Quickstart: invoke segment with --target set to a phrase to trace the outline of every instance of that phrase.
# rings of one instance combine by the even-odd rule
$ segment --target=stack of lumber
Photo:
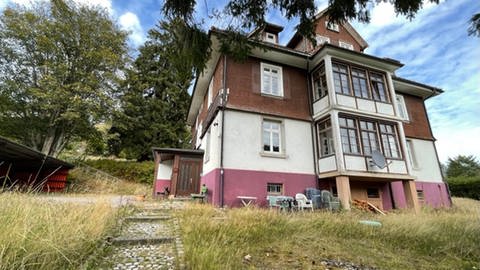
[[[376,213],[379,213],[383,215],[387,215],[385,213],[374,205],[370,203],[367,201],[362,200],[354,199],[352,205],[356,208],[364,211]]]

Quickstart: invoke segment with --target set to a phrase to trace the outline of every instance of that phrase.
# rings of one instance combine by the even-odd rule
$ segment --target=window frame
[[[285,138],[285,134],[284,121],[280,119],[278,119],[267,117],[262,117],[261,126],[260,141],[261,145],[260,149],[260,153],[262,156],[271,157],[284,158],[286,157]],[[272,142],[273,144],[273,137],[270,129],[269,141],[270,143],[270,150],[265,150],[264,133],[265,132],[264,125],[265,122],[275,123],[279,125],[278,134],[279,148],[278,146],[279,151],[277,152],[273,151]]]
[[[379,137],[378,129],[378,125],[379,124],[374,121],[372,121],[364,119],[358,119],[359,124],[359,128],[362,147],[362,152],[364,156],[371,156],[371,153],[375,150],[380,150],[382,149]],[[375,139],[376,147],[374,150],[372,146],[372,141],[370,135],[373,134]],[[366,153],[365,138],[368,142],[368,146],[370,149],[369,153]],[[369,129],[368,124],[373,124],[373,129]],[[362,122],[366,123],[366,128],[362,128]],[[367,138],[363,137],[364,133],[367,133],[368,137]]]
[[[412,169],[417,170],[419,169],[418,162],[415,152],[413,143],[412,139],[406,139],[406,145],[407,153],[409,157],[411,166],[412,166]]]
[[[264,41],[272,43],[276,43],[275,44],[277,43],[276,39],[276,35],[272,33],[268,32],[265,32],[264,39]],[[270,35],[274,38],[270,38],[269,36]]]
[[[358,128],[358,122],[355,118],[351,118],[343,116],[339,116],[339,128],[342,147],[343,152],[344,154],[355,155],[362,155],[362,148],[360,144],[361,139],[359,135]],[[357,152],[353,152],[352,149],[352,145],[351,131],[354,131],[356,147]],[[342,135],[342,129],[346,130],[347,134],[346,138],[348,139],[347,143],[345,143],[343,138],[346,137]],[[349,124],[348,120],[353,120],[354,126],[354,127],[349,126]],[[346,145],[348,144],[349,151],[345,152],[345,145]],[[345,120],[345,125],[344,125],[340,122],[341,118]]]
[[[335,155],[335,148],[334,143],[333,130],[330,117],[321,120],[316,123],[317,138],[317,142],[319,146],[318,157],[320,158],[324,158],[330,156]],[[323,151],[323,143],[321,134],[326,132],[327,136],[326,137],[330,152],[324,154]],[[319,129],[323,127],[319,126],[322,124],[325,123],[325,128],[321,129]],[[329,131],[331,136],[329,139],[328,135]],[[326,125],[329,121],[330,125],[328,126]]]
[[[395,96],[397,104],[398,112],[398,116],[403,120],[408,122],[409,121],[410,121],[408,112],[404,98],[404,96],[400,94],[396,94]],[[400,113],[401,112],[403,113]]]
[[[339,41],[339,47],[351,50],[354,50],[354,45],[350,43],[342,41]]]
[[[325,26],[327,30],[330,30],[335,32],[339,32],[340,28],[339,30],[339,24],[333,22],[329,22],[327,19],[325,22]]]
[[[390,99],[389,90],[387,86],[385,75],[382,73],[371,71],[369,74],[372,96],[372,99],[378,102],[391,103]],[[374,86],[381,82],[383,87],[383,92],[385,99],[386,100],[382,100],[382,96],[380,92],[376,93],[375,90],[380,90]],[[372,78],[376,77],[377,74],[381,79],[381,81],[372,79]],[[375,94],[378,94],[378,97],[375,97]]]
[[[333,81],[334,85],[333,86],[335,93],[352,96],[351,82],[351,78],[348,65],[341,63],[333,62],[332,60],[332,73]],[[344,92],[344,87],[342,77],[341,75],[345,75],[347,80],[346,81],[346,85],[348,90],[348,94]],[[340,92],[337,91],[336,83],[336,79],[335,75],[338,74],[339,79],[338,81],[340,84]],[[336,69],[335,71],[336,66],[344,66],[346,69],[346,73],[343,73],[338,67],[338,72]]]
[[[379,122],[378,124],[379,130],[380,140],[382,144],[383,152],[382,152],[385,157],[389,159],[402,159],[402,153],[398,136],[398,129],[396,124],[383,122]],[[392,155],[393,151],[392,151],[390,138],[391,138],[393,137],[396,150],[397,154],[399,155],[395,157]],[[386,126],[384,127],[390,126],[392,128],[392,132],[390,132],[385,128],[385,131],[382,130],[382,126]],[[384,138],[383,136],[386,136],[388,144],[388,156]]]
[[[367,70],[360,68],[354,67],[350,67],[351,80],[353,96],[359,98],[368,99],[372,99],[371,91],[370,90],[368,84],[369,86],[369,79]],[[355,79],[358,79],[359,83],[359,87],[360,95],[357,95],[356,89],[355,86]],[[365,86],[364,84],[365,89],[362,89],[361,85],[360,80],[364,80],[365,82]],[[363,72],[364,77],[362,77],[358,75],[354,75],[354,71],[358,74],[362,72]],[[366,96],[364,96],[365,92],[363,90],[367,91],[366,92]]]
[[[267,195],[273,195],[271,196],[278,195],[282,195],[284,191],[284,187],[283,183],[278,183],[268,182],[267,185]],[[278,188],[281,190],[279,191],[270,191],[270,188],[273,187],[276,189]]]
[[[261,62],[260,69],[260,88],[261,86],[260,93],[263,95],[282,98],[284,97],[283,76],[283,70],[281,66],[278,66]],[[265,68],[266,68],[270,69],[270,73],[273,74],[272,70],[277,70],[278,82],[277,81],[278,91],[278,95],[273,93],[272,88],[272,80],[269,81],[270,87],[269,92],[265,91],[264,86],[265,88],[264,77],[264,72]]]
[[[321,99],[326,96],[328,96],[328,88],[326,76],[325,64],[323,60],[320,64],[315,70],[311,72],[310,79],[311,77],[311,83],[313,91],[313,98],[314,102],[315,102]],[[320,87],[319,91],[317,91],[317,87],[315,83],[315,75],[318,75],[319,80],[318,80],[320,83]],[[322,80],[323,80],[325,84],[325,88],[322,87]]]
[[[321,35],[320,34],[316,34],[315,36],[316,44],[317,46],[322,45],[326,43],[330,44],[331,42],[330,37]]]

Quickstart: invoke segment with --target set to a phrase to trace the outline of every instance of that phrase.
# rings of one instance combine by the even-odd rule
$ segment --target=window
[[[214,78],[212,75],[212,78],[209,84],[208,91],[208,108],[210,108],[211,102],[212,104],[213,96],[213,86]]]
[[[423,190],[416,190],[417,194],[418,200],[424,200],[424,194]]]
[[[327,96],[328,92],[326,77],[324,64],[322,63],[319,68],[315,71],[312,74],[314,98],[315,101],[322,98],[322,97]]]
[[[332,131],[331,123],[330,119],[327,119],[317,124],[318,137],[320,148],[320,157],[327,156],[333,154],[334,154],[334,147]]]
[[[208,162],[210,157],[211,139],[211,129],[209,128],[206,134],[206,142],[205,149],[204,162],[206,163]]]
[[[376,125],[374,122],[364,121],[360,121],[360,128],[362,140],[363,147],[363,151],[364,155],[370,156],[373,151],[376,150],[380,150],[379,147],[378,139],[377,134]]]
[[[269,153],[281,153],[281,122],[276,121],[264,120],[262,125],[263,133],[263,151]]]
[[[357,119],[356,117],[346,116],[339,116],[339,122],[341,139],[344,153],[349,154],[362,154],[365,156],[371,156],[371,153],[375,150],[382,151],[386,158],[401,158],[401,155],[397,133],[395,124],[380,123],[376,121],[372,120]]]
[[[406,143],[407,153],[409,157],[412,168],[416,169],[418,168],[418,164],[414,150],[413,144],[412,140],[408,139],[407,138]]]
[[[327,21],[325,23],[327,29],[334,31],[339,32],[339,25],[335,23]]]
[[[379,124],[381,137],[384,150],[383,154],[384,152],[385,157],[390,158],[400,158],[401,156],[399,151],[398,142],[396,134],[396,129],[394,125],[384,124]]]
[[[388,94],[388,89],[385,80],[385,74],[369,70],[365,68],[354,67],[344,63],[332,62],[333,77],[335,92],[341,94],[353,96],[373,100],[390,103],[390,97]]]
[[[267,194],[270,195],[281,195],[283,192],[283,184],[279,183],[267,183]]]
[[[358,97],[365,98],[369,99],[370,97],[367,85],[367,80],[366,73],[365,71],[360,69],[353,68],[351,69],[352,79],[352,84],[354,92],[354,95]]]
[[[358,142],[358,135],[356,125],[356,121],[353,119],[346,118],[342,117],[339,118],[340,130],[341,140],[344,153],[359,154],[360,154],[360,152]]]
[[[367,197],[370,198],[380,198],[380,196],[379,189],[377,188],[367,188]]]
[[[343,48],[349,49],[350,50],[354,50],[354,46],[352,44],[345,42],[339,41],[339,46]]]
[[[379,101],[388,102],[386,92],[384,77],[382,74],[374,73],[370,73],[370,77],[372,89],[373,99]]]
[[[283,89],[282,72],[282,68],[278,66],[275,66],[262,63],[261,66],[261,93],[270,95],[279,96],[283,96]]]
[[[331,38],[320,35],[316,35],[316,40],[317,46],[319,46],[325,43],[330,43],[330,39]]]
[[[401,95],[398,95],[397,93],[396,98],[397,104],[399,117],[405,120],[409,121],[408,113],[407,110],[406,105],[404,99],[405,98]]]
[[[276,43],[276,39],[274,34],[270,33],[265,33],[265,38],[264,40],[268,42],[275,43]]]
[[[332,64],[334,83],[335,92],[343,94],[350,95],[350,90],[348,77],[348,69],[346,65],[338,64],[336,63],[332,63]]]

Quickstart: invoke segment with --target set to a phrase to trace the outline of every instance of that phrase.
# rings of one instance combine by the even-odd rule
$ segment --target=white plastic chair
[[[307,198],[304,194],[300,193],[298,193],[295,195],[295,199],[297,202],[297,206],[299,210],[302,210],[306,208],[310,208],[312,212],[313,210],[313,205],[312,200],[307,199]]]

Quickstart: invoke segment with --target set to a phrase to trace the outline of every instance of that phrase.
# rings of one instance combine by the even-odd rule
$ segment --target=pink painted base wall
[[[296,193],[304,193],[306,188],[311,187],[316,187],[316,179],[315,175],[305,174],[256,171],[228,169],[224,169],[224,205],[231,207],[237,207],[242,206],[240,199],[236,196],[244,196],[257,197],[256,205],[261,206],[267,206],[267,183],[283,183],[284,195],[294,197]],[[220,170],[216,169],[202,176],[201,184],[206,184],[208,191],[208,201],[216,205],[220,205]]]
[[[161,192],[163,193],[164,192],[166,187],[171,191],[171,181],[168,179],[157,179],[155,182],[154,191],[154,195],[156,195]]]
[[[427,182],[415,181],[417,191],[418,190],[423,190],[424,196],[424,200],[420,202],[425,206],[429,206],[434,208],[445,207],[451,207],[451,200],[445,183],[437,183]],[[396,208],[407,208],[403,185],[401,181],[391,183],[392,188],[393,200]]]

